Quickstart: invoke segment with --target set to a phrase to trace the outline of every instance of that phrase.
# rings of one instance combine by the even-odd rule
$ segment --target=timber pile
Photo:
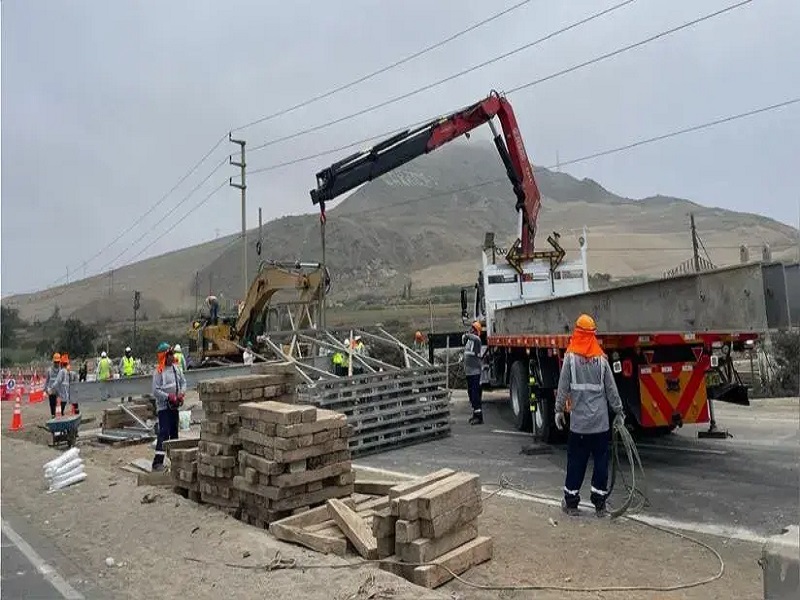
[[[376,498],[358,498],[359,494],[344,500],[330,500],[322,507],[275,522],[270,527],[270,532],[280,539],[300,544],[315,550],[344,556],[349,543],[363,558],[383,560],[380,567],[428,589],[438,587],[453,578],[450,572],[435,565],[440,564],[459,576],[473,566],[491,559],[493,550],[492,538],[478,535],[477,520],[482,511],[481,489],[479,475],[443,469],[424,477],[401,483],[355,482],[355,492],[377,492],[385,494]],[[422,566],[418,563],[436,563]]]
[[[138,426],[137,421],[121,408],[118,406],[105,409],[103,413],[101,426],[103,430],[109,430],[118,429],[129,426]],[[157,416],[153,405],[149,400],[143,399],[138,399],[133,402],[126,404],[126,408],[133,413],[143,421],[150,419],[156,419]]]
[[[197,477],[201,500],[236,516],[239,512],[239,500],[232,482],[238,468],[237,459],[241,446],[239,436],[240,420],[239,407],[243,404],[265,399],[280,399],[290,402],[294,400],[295,374],[289,370],[275,374],[252,375],[199,382],[198,390],[205,417],[201,430],[197,456]]]
[[[198,447],[192,448],[181,448],[171,449],[167,450],[170,461],[170,470],[173,480],[173,490],[183,496],[197,502],[200,498],[198,479]]]
[[[328,499],[349,496],[353,491],[354,475],[351,470],[350,453],[348,446],[350,430],[344,415],[307,406],[301,406],[268,401],[240,405],[241,426],[239,430],[239,437],[242,448],[238,454],[238,474],[233,479],[233,486],[238,494],[242,520],[256,526],[264,528],[274,521],[308,509]]]

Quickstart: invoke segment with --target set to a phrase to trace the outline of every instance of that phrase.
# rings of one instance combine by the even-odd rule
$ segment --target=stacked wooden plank
[[[173,488],[175,492],[185,497],[195,501],[200,501],[200,496],[198,482],[198,447],[192,448],[181,448],[171,449],[167,450],[170,461],[170,470],[173,480]]]
[[[238,454],[238,474],[233,479],[233,486],[237,492],[243,521],[261,527],[299,511],[306,510],[328,499],[349,496],[353,491],[354,475],[351,470],[350,453],[348,449],[349,428],[345,415],[312,407],[267,401],[240,404],[241,425],[238,434],[242,449]]]
[[[391,507],[382,513],[381,518],[373,520],[373,530],[377,538],[380,534],[391,539],[390,523],[394,520],[394,546],[395,560],[384,563],[383,567],[403,576],[417,585],[430,588],[436,587],[453,578],[451,573],[430,563],[440,564],[459,575],[472,566],[490,559],[492,554],[492,539],[478,535],[477,519],[482,511],[481,490],[479,475],[443,469],[424,478],[397,486],[390,491]]]
[[[369,559],[382,559],[381,567],[424,587],[435,588],[452,579],[452,572],[460,575],[473,566],[490,559],[493,551],[491,538],[478,535],[477,520],[482,511],[481,491],[479,477],[474,474],[443,469],[427,476],[399,484],[380,482],[356,482],[355,491],[370,491],[387,494],[376,498],[353,498],[327,501],[327,512],[320,508],[275,522],[270,527],[270,532],[280,539],[297,543],[318,551],[344,556],[349,544],[363,557]]]
[[[350,449],[354,457],[383,451],[401,446],[426,441],[450,434],[449,392],[447,388],[444,371],[433,367],[421,367],[359,375],[315,382],[313,386],[301,389],[298,401],[345,414],[354,431],[350,439]]]
[[[275,374],[241,376],[200,382],[198,388],[205,416],[201,429],[197,458],[198,486],[202,501],[216,506],[233,515],[239,514],[239,500],[232,482],[238,467],[237,460],[241,446],[239,438],[240,419],[239,406],[258,400],[269,399],[294,400],[294,372],[283,371]]]

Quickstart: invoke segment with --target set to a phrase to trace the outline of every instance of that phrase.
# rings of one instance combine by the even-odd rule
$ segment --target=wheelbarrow
[[[52,418],[46,422],[46,429],[52,434],[52,446],[57,446],[65,444],[69,447],[74,446],[77,440],[79,428],[81,421],[81,414],[66,416]]]

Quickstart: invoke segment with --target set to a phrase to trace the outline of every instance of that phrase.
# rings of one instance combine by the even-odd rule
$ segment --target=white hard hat
[[[102,351],[101,354],[101,358],[105,358],[107,357],[107,353],[104,351]]]
[[[180,344],[176,344],[174,347],[174,351],[177,352],[181,352],[181,348]]]
[[[359,335],[356,335],[355,337],[355,341],[359,341],[363,338]]]
[[[125,350],[125,352],[131,352],[131,348],[130,347],[126,347]]]
[[[346,338],[343,342],[344,345],[349,345],[350,341],[350,340]]]

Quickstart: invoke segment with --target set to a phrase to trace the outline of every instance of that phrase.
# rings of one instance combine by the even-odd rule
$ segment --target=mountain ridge
[[[494,147],[487,143],[453,143],[444,151],[431,153],[361,187],[346,198],[328,207],[326,229],[326,252],[333,279],[332,301],[346,301],[362,294],[397,296],[410,281],[414,290],[472,283],[480,267],[480,249],[486,231],[494,231],[499,245],[511,243],[518,234],[518,217],[514,207],[515,200]],[[596,181],[536,167],[536,177],[542,197],[537,240],[543,240],[550,231],[560,231],[565,249],[574,251],[584,227],[588,228],[590,272],[604,272],[619,277],[659,274],[691,256],[688,212],[694,212],[697,228],[713,262],[720,265],[737,263],[740,243],[750,244],[752,259],[765,242],[773,246],[773,257],[796,261],[797,230],[767,217],[704,206],[686,199],[657,195],[636,199],[616,195]],[[138,262],[115,270],[112,283],[107,273],[49,290],[4,298],[2,304],[18,308],[24,319],[47,318],[57,304],[63,316],[75,314],[85,318],[102,314],[103,319],[130,318],[133,290],[139,290],[153,317],[190,310],[210,291],[230,300],[241,298],[241,242],[233,235]],[[264,258],[285,261],[322,259],[319,220],[315,213],[281,217],[264,224]],[[259,257],[249,249],[249,273],[256,273]],[[247,232],[252,245],[257,237],[257,228]],[[174,272],[185,274],[176,280]]]

